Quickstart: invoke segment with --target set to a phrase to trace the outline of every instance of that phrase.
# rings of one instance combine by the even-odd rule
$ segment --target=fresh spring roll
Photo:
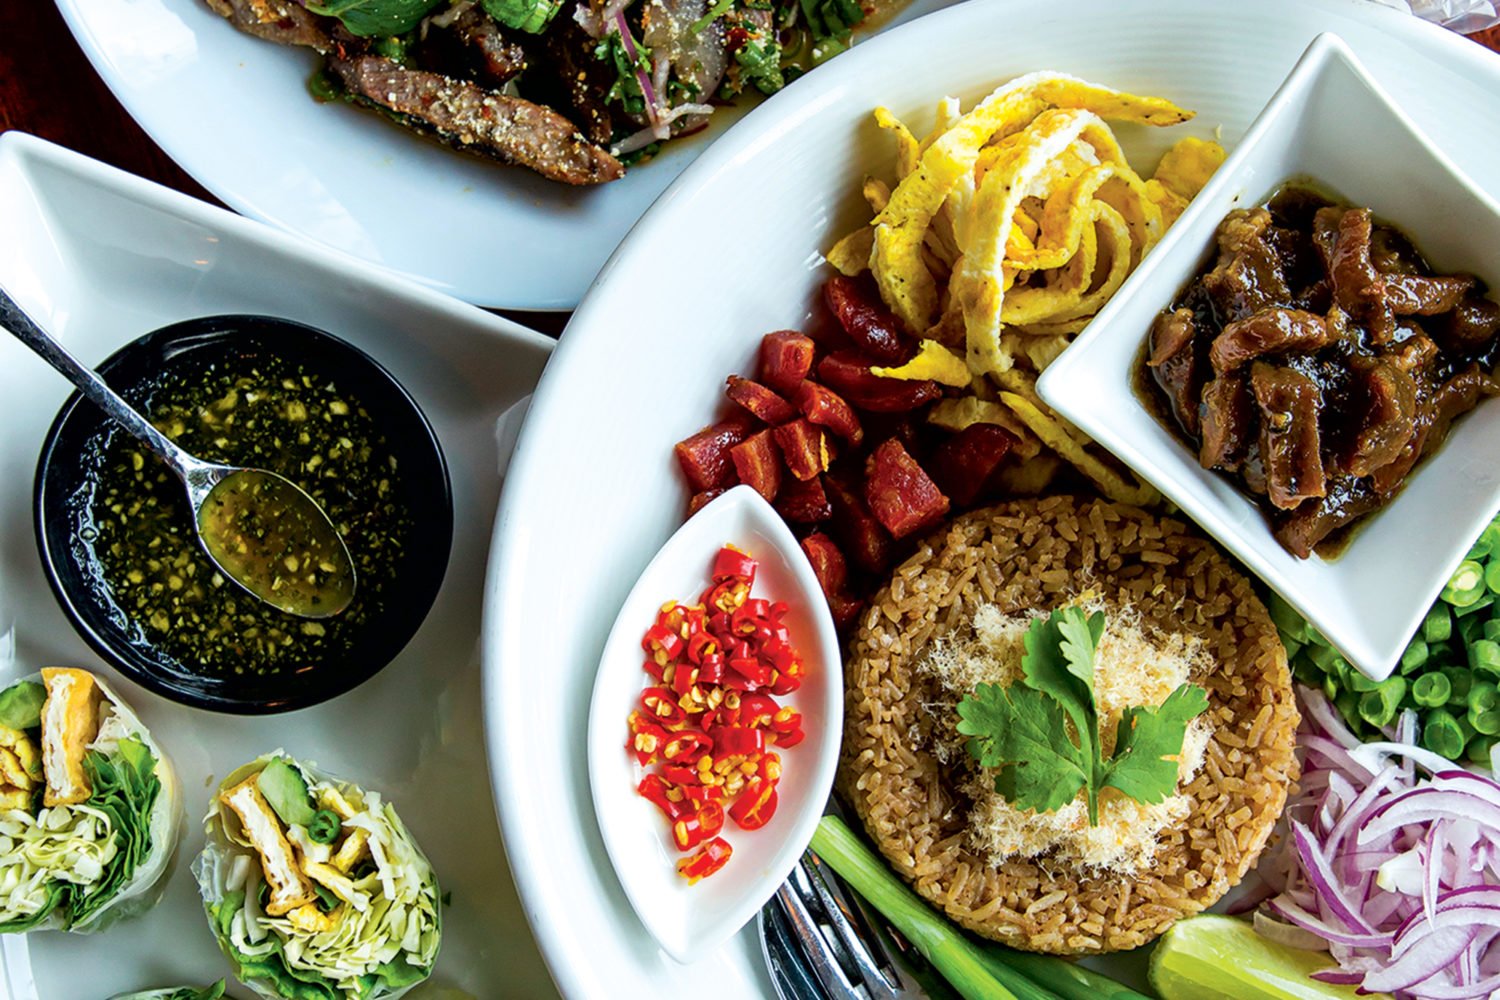
[[[202,989],[191,987],[170,987],[117,995],[111,1000],[220,1000],[225,997],[226,982],[222,979],[210,986]]]
[[[50,928],[81,932],[99,931],[120,918],[147,910],[158,901],[180,835],[182,810],[180,788],[169,761],[136,715],[104,681],[88,671],[74,668],[47,668],[0,691],[0,934]]]
[[[194,867],[211,927],[242,982],[265,998],[295,997],[301,1000],[374,1000],[398,997],[431,974],[440,946],[440,891],[435,874],[391,805],[378,793],[332,777],[277,751],[232,772],[218,787],[205,822],[207,842]]]

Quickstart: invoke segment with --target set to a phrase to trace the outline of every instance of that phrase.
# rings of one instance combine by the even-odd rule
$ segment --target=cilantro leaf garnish
[[[1189,722],[1207,708],[1207,694],[1195,684],[1180,684],[1159,707],[1127,707],[1117,725],[1114,750],[1107,759],[1102,756],[1094,691],[1095,655],[1106,624],[1103,613],[1087,615],[1078,607],[1067,607],[1033,621],[1025,637],[1021,679],[1010,687],[984,683],[958,703],[958,731],[969,738],[965,749],[982,767],[996,770],[994,789],[1015,807],[1049,813],[1072,801],[1081,789],[1086,795],[1090,826],[1098,825],[1098,797],[1103,788],[1112,787],[1136,801],[1149,804],[1162,801],[1175,790],[1179,765],[1170,758],[1180,754]]]

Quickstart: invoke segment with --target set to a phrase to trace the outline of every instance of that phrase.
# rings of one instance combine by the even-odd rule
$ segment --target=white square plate
[[[370,681],[344,696],[303,711],[257,718],[213,714],[169,702],[120,678],[97,659],[67,623],[44,580],[31,525],[33,473],[42,437],[72,387],[12,337],[0,332],[0,683],[48,664],[76,664],[103,673],[139,713],[177,765],[187,807],[187,823],[163,900],[153,911],[91,937],[50,931],[0,938],[0,996],[15,1000],[97,1000],[127,989],[214,981],[230,971],[208,928],[188,864],[203,846],[202,822],[211,783],[254,756],[278,747],[382,791],[396,804],[453,898],[444,915],[445,939],[433,981],[486,997],[547,995],[552,988],[518,903],[486,791],[476,646],[487,535],[511,438],[496,438],[497,418],[520,410],[550,352],[549,339],[333,252],[320,249],[17,132],[0,140],[0,283],[36,319],[88,364],[101,360],[131,338],[171,322],[214,313],[267,313],[301,321],[343,336],[389,367],[423,407],[446,450],[454,491],[455,535],[445,584],[423,627],[402,654]]]
[[[1152,322],[1214,253],[1216,226],[1231,209],[1260,204],[1288,180],[1303,178],[1406,232],[1439,272],[1464,271],[1500,283],[1500,205],[1469,180],[1388,97],[1339,38],[1325,33],[1314,42],[1218,173],[1087,331],[1040,379],[1037,390],[1046,401],[1164,493],[1308,619],[1360,671],[1376,680],[1389,676],[1425,613],[1472,542],[1500,505],[1500,400],[1490,399],[1456,423],[1445,445],[1418,466],[1396,500],[1361,523],[1339,557],[1299,559],[1282,548],[1259,509],[1225,477],[1199,466],[1196,455],[1155,419],[1133,392],[1133,371]]]

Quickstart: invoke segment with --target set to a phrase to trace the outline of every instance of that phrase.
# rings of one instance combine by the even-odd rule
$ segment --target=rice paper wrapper
[[[121,885],[112,898],[82,921],[72,922],[71,914],[61,907],[27,930],[55,929],[87,934],[105,930],[122,920],[148,911],[158,903],[165,890],[183,827],[184,809],[180,784],[169,758],[134,711],[103,677],[89,670],[112,714],[101,726],[99,737],[109,736],[116,739],[134,737],[147,747],[154,759],[154,774],[160,783],[160,789],[149,815],[150,847],[128,880]],[[22,682],[43,683],[40,671],[0,685],[0,692]]]
[[[225,991],[225,981],[221,980],[211,986],[202,988],[187,986],[168,987],[114,995],[110,1000],[222,1000],[234,1000]]]
[[[321,975],[306,968],[321,953],[337,952],[340,942],[350,938],[343,985],[307,996],[372,1000],[401,997],[431,976],[441,944],[441,890],[432,867],[390,804],[377,792],[319,770],[313,762],[301,762],[279,750],[232,771],[216,788],[205,820],[206,846],[193,865],[210,927],[241,982],[259,996],[274,1000],[286,994],[287,976],[305,983],[308,977],[321,978],[326,987],[335,978],[325,964]],[[342,836],[352,829],[366,831],[376,875],[362,877],[378,881],[371,910],[394,897],[407,908],[401,941],[388,923],[378,930],[366,923],[358,935],[344,927],[353,907],[341,901],[339,927],[324,934],[290,933],[286,917],[274,921],[280,929],[262,923],[258,894],[264,877],[259,856],[247,843],[238,814],[221,803],[219,796],[278,758],[300,771],[315,801],[330,788],[349,803],[362,799],[361,812],[341,824]],[[395,983],[383,977],[367,987],[350,987],[360,964],[377,960],[395,964]],[[252,910],[263,935],[253,947],[276,950],[268,975],[264,955],[238,953],[236,941],[249,942],[251,917]],[[319,851],[302,827],[292,826],[285,831],[300,861],[306,851]],[[234,892],[242,894],[241,908],[226,920],[215,916],[222,902]],[[287,960],[294,947],[302,956],[301,963]]]

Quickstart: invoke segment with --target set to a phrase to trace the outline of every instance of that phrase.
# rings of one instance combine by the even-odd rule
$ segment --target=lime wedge
[[[1388,995],[1358,995],[1354,987],[1326,984],[1310,978],[1312,973],[1332,966],[1332,959],[1325,953],[1291,948],[1271,942],[1255,932],[1248,921],[1216,915],[1204,915],[1178,922],[1158,941],[1150,961],[1150,982],[1163,1000],[1371,1000],[1371,996],[1389,999]]]

